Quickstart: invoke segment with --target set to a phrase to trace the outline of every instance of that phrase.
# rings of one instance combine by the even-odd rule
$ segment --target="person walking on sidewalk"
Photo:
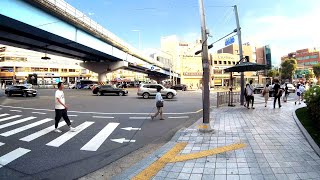
[[[249,106],[250,100],[251,102],[251,108],[254,109],[256,108],[253,107],[254,101],[254,95],[253,93],[254,89],[252,85],[253,81],[251,80],[250,80],[248,85],[246,86],[247,100],[247,108],[250,109]]]
[[[262,94],[265,100],[265,107],[267,107],[267,103],[269,98],[269,90],[270,92],[269,88],[269,84],[266,84],[265,88],[264,89]]]
[[[276,79],[274,80],[275,84],[273,88],[274,90],[274,101],[273,105],[274,105],[273,107],[275,108],[276,103],[277,99],[278,101],[279,108],[281,108],[281,104],[280,99],[282,95],[282,90],[280,88],[279,80]]]
[[[285,102],[287,102],[287,97],[288,99],[289,93],[287,84],[286,82],[284,90],[285,94],[283,100]]]
[[[68,117],[67,113],[68,107],[65,103],[65,99],[63,90],[64,88],[64,87],[61,81],[60,83],[59,81],[58,85],[58,89],[55,93],[55,129],[54,131],[59,133],[63,132],[62,131],[58,129],[58,125],[61,118],[62,116],[63,118],[69,127],[70,132],[71,131],[75,131],[75,128],[71,127],[71,123]]]
[[[298,100],[300,106],[301,103],[300,101],[301,99],[301,91],[300,84],[298,84],[296,88],[296,98],[297,98],[295,102],[295,106],[296,105]]]
[[[163,106],[163,99],[160,92],[161,90],[161,88],[157,88],[156,100],[156,104],[157,112],[153,115],[151,117],[152,120],[160,114],[160,120],[164,120],[163,115],[163,110],[162,112]]]

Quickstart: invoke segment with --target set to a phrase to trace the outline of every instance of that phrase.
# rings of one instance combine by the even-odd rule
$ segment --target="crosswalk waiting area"
[[[0,114],[0,139],[8,137],[29,130],[31,133],[26,136],[19,139],[20,141],[29,142],[33,141],[54,131],[54,119],[50,118],[39,118],[34,116],[24,117],[21,115],[13,115],[6,113],[2,113],[4,114]],[[97,151],[100,147],[103,144],[119,125],[121,123],[110,122],[105,125],[105,127],[98,132],[86,143],[79,149],[82,151]],[[61,134],[57,137],[45,144],[48,146],[55,147],[59,147],[64,144],[96,122],[86,121],[75,127],[76,131],[67,131]],[[31,150],[20,147],[4,155],[0,154],[0,168],[22,156],[30,152]],[[46,124],[44,123],[48,123],[48,126],[43,129],[35,128],[35,127]],[[62,119],[59,124],[59,128],[67,125]],[[0,141],[0,148],[6,144]],[[3,132],[1,130],[5,128],[10,129]],[[18,127],[14,125],[19,125],[23,123],[25,124]],[[15,126],[12,130],[9,128]],[[36,129],[33,131],[31,130]]]

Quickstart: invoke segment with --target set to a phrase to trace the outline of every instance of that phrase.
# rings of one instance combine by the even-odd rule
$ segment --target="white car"
[[[156,96],[157,90],[159,88],[161,88],[161,95],[169,99],[171,99],[175,96],[177,95],[177,91],[172,89],[165,88],[163,85],[159,84],[141,84],[136,95],[141,96],[145,99],[147,99],[151,96]]]

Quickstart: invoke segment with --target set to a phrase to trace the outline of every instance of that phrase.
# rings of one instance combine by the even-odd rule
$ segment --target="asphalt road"
[[[198,91],[178,92],[178,96],[170,100],[165,99],[164,116],[165,120],[161,121],[157,119],[151,120],[150,115],[155,112],[155,99],[143,99],[136,96],[136,89],[129,89],[129,96],[122,96],[110,95],[101,97],[93,95],[90,90],[65,90],[66,103],[70,106],[68,113],[73,126],[77,128],[77,132],[68,132],[67,126],[62,126],[64,121],[60,122],[62,134],[53,132],[54,116],[54,89],[47,89],[38,91],[38,97],[32,98],[0,96],[0,179],[72,179],[80,177],[107,165],[147,144],[158,143],[169,140],[174,133],[179,129],[187,126],[194,122],[202,116],[202,94]],[[211,105],[215,103],[213,95]]]

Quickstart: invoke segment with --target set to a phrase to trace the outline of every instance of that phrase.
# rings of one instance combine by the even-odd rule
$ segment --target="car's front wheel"
[[[119,92],[118,94],[119,96],[123,96],[125,94],[123,92]]]
[[[144,99],[148,99],[150,95],[148,94],[150,93],[143,93],[143,97]]]
[[[10,91],[9,93],[8,91],[7,96],[10,97],[11,95]]]
[[[102,94],[99,90],[97,93],[98,96],[101,96]]]
[[[38,95],[35,94],[31,96],[35,97]]]
[[[167,93],[167,97],[168,99],[172,99],[174,97],[173,93]]]
[[[24,92],[26,93],[23,93],[23,97],[28,97],[28,93]]]

